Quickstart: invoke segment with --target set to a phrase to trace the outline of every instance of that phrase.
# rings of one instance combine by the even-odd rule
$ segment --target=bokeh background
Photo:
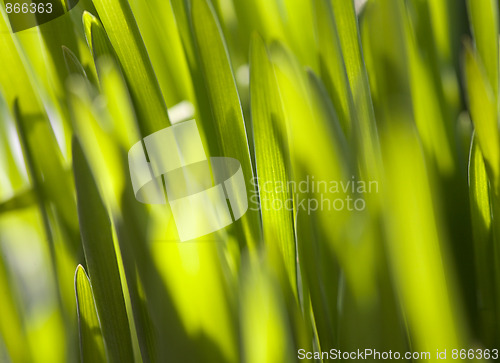
[[[2,3],[0,22],[0,362],[297,362],[299,349],[316,351],[369,349],[426,352],[457,349],[499,349],[500,337],[500,214],[499,59],[498,1],[494,0],[81,0],[69,13],[42,25],[14,33]],[[168,205],[144,205],[134,199],[126,156],[131,146],[152,133],[195,117],[209,155],[238,158],[246,179],[248,195],[257,195],[260,206],[226,229],[196,240],[180,243]],[[292,209],[272,208],[272,201],[293,198],[292,192],[265,188],[266,182],[299,182],[313,176],[318,180],[344,182],[355,180],[378,183],[377,193],[342,190],[328,197],[364,199],[363,210],[319,210],[306,214],[295,202]],[[318,190],[298,191],[298,199],[320,199]]]

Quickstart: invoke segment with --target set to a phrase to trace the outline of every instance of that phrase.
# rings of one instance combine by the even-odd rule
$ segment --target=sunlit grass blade
[[[338,159],[342,157],[334,151],[339,146],[334,143],[328,118],[322,110],[318,110],[311,97],[311,84],[307,75],[293,55],[280,44],[274,43],[271,47],[271,56],[276,74],[288,129],[287,148],[290,154],[291,170],[291,180],[297,184],[314,176],[321,180],[342,180],[342,166]],[[328,219],[327,215],[320,212],[310,214],[303,205],[310,198],[314,199],[314,192],[310,190],[300,193],[292,188],[294,192],[294,213],[299,263],[302,280],[303,307],[311,307],[320,347],[334,346],[337,321],[337,309],[332,308],[337,304],[339,273],[337,261],[331,259],[335,241],[335,229],[346,221],[340,222],[344,214],[332,215],[328,223],[330,227],[321,224]],[[331,237],[322,242],[319,232],[315,232],[315,227],[323,231],[330,229]],[[321,289],[323,285],[331,286],[326,293]],[[314,147],[311,147],[311,140],[314,140]],[[318,213],[324,217],[323,222]],[[324,165],[330,165],[327,170]]]
[[[340,43],[334,18],[329,0],[314,0],[316,30],[318,41],[319,63],[320,73],[334,105],[346,136],[350,137],[352,124],[356,116],[354,108],[350,85],[348,80]]]
[[[88,12],[84,12],[82,16],[82,20],[84,28],[87,44],[93,56],[94,63],[98,63],[98,59],[104,56],[115,57],[115,53],[113,48],[107,35],[101,23],[97,17]]]
[[[434,78],[432,59],[425,55],[426,51],[419,49],[417,40],[409,21],[408,17],[398,8],[399,13],[402,13],[402,29],[407,51],[408,70],[413,106],[415,122],[418,128],[420,137],[424,145],[426,151],[435,161],[440,171],[444,175],[451,175],[456,167],[452,154],[452,145],[447,134],[449,128],[446,121],[446,107],[442,100],[439,87]]]
[[[357,146],[361,152],[360,157],[360,161],[363,172],[368,177],[377,177],[379,160],[379,150],[376,121],[371,97],[370,88],[361,46],[358,24],[358,19],[356,15],[353,0],[347,0],[343,1],[331,0],[332,6],[345,65],[355,107],[357,114],[356,120],[358,124],[356,127],[358,141]]]
[[[473,50],[470,43],[466,41],[465,58],[465,79],[467,86],[467,93],[471,118],[474,124],[477,140],[482,152],[491,180],[495,189],[499,187],[500,149],[500,138],[498,124],[497,101],[486,74],[482,67],[477,55]]]
[[[253,176],[247,136],[239,98],[234,78],[228,58],[227,50],[218,24],[213,11],[206,0],[194,0],[192,6],[192,17],[195,39],[199,52],[201,68],[213,118],[213,123],[202,125],[207,139],[211,155],[230,157],[236,158],[241,164],[246,184],[247,194],[251,196],[255,191],[254,187],[250,182]],[[249,245],[254,245],[260,238],[260,230],[258,213],[249,209],[242,219],[244,231]],[[210,118],[201,118],[205,122]]]
[[[395,280],[394,284],[404,312],[413,350],[435,352],[435,350],[463,346],[465,340],[462,310],[460,304],[456,304],[455,277],[449,267],[449,246],[440,229],[439,217],[434,210],[429,180],[417,135],[404,117],[400,115],[399,124],[394,126],[389,133],[383,135],[385,175],[383,190],[385,224],[388,235],[387,246],[389,268]]]
[[[112,235],[111,224],[104,205],[100,198],[98,190],[80,145],[76,139],[73,143],[73,158],[79,218],[85,255],[95,297],[97,310],[99,314],[103,334],[110,359],[114,362],[133,362],[133,356],[129,325],[123,295]]]
[[[293,209],[292,196],[287,189],[284,193],[279,193],[272,187],[267,189],[265,184],[279,182],[286,186],[289,180],[289,174],[287,144],[286,126],[278,87],[272,64],[269,59],[264,42],[258,35],[253,36],[250,60],[251,73],[250,80],[252,125],[254,130],[259,198],[265,244],[272,250],[277,241],[282,258],[287,270],[288,276],[292,289],[296,292],[296,257],[293,221]],[[276,208],[277,199],[283,208]],[[288,208],[284,207],[286,203],[290,204]]]
[[[30,174],[37,186],[40,198],[45,201],[50,200],[55,206],[68,238],[68,243],[74,251],[78,249],[77,243],[78,227],[72,184],[68,174],[65,170],[63,157],[37,88],[29,72],[30,67],[24,67],[27,61],[16,38],[11,35],[5,23],[5,19],[0,19],[0,46],[3,50],[0,56],[0,66],[10,70],[7,72],[0,72],[0,82],[4,97],[11,113],[14,114],[14,107],[16,102],[20,113],[16,119],[18,130],[23,146],[26,158],[32,158],[29,164]],[[10,87],[4,88],[7,83]]]
[[[76,270],[75,275],[75,289],[77,304],[80,340],[81,363],[94,363],[107,362],[103,338],[95,305],[94,298],[90,282],[83,267],[79,265]]]
[[[284,302],[279,293],[280,289],[273,277],[271,272],[266,265],[266,259],[257,263],[247,263],[241,289],[240,298],[242,302],[240,310],[241,318],[242,338],[244,346],[244,356],[242,360],[248,363],[284,363],[294,361],[296,350],[293,346],[293,340]]]
[[[141,132],[144,137],[156,131],[169,126],[170,124],[164,99],[150,60],[129,4],[127,0],[92,0],[122,67],[125,78],[130,88],[131,95],[139,117],[141,121]]]
[[[141,32],[142,37],[146,46],[165,99],[169,107],[174,105],[184,100],[188,100],[193,101],[193,94],[192,83],[180,36],[174,16],[170,1],[156,0],[147,1],[137,0],[132,0],[130,3]]]
[[[474,238],[474,253],[476,264],[476,280],[478,285],[479,316],[484,327],[488,327],[482,333],[483,339],[492,344],[497,331],[495,324],[497,320],[497,313],[495,302],[495,273],[494,260],[495,250],[493,244],[493,237],[489,182],[482,154],[476,140],[474,140],[471,146],[469,169],[469,190],[471,202],[471,215]]]
[[[474,43],[477,51],[479,62],[484,65],[485,73],[495,99],[498,99],[499,75],[499,13],[497,0],[467,0],[468,10],[471,27],[474,39]]]

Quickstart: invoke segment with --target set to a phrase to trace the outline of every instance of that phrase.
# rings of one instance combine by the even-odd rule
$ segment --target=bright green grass
[[[0,25],[0,362],[213,362],[284,363],[297,361],[297,350],[315,351],[371,349],[397,352],[442,350],[500,348],[500,181],[498,1],[494,0],[369,0],[357,15],[353,0],[82,0],[70,13],[38,27],[12,34],[3,6]],[[140,204],[134,199],[126,155],[131,146],[149,134],[191,117],[196,119],[208,154],[237,158],[242,165],[248,196],[259,196],[261,210],[251,207],[243,218],[226,229],[194,241],[179,243],[169,207]],[[303,210],[299,200],[321,200],[322,190],[299,191],[290,209],[273,209],[273,199],[283,204],[295,195],[267,188],[274,183],[296,184],[313,177],[316,181],[333,182],[363,181],[378,186],[370,193],[339,189],[334,198],[363,199],[363,210]]]

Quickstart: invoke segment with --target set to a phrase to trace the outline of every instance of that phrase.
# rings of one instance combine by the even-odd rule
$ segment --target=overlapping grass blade
[[[472,33],[473,33],[475,47],[477,51],[479,61],[484,67],[485,73],[495,99],[498,97],[499,77],[499,41],[498,37],[499,31],[499,21],[498,2],[495,0],[467,0],[468,10]]]
[[[413,350],[432,351],[463,345],[465,340],[462,309],[454,303],[456,299],[454,286],[455,282],[452,272],[449,268],[449,247],[440,229],[439,217],[434,210],[428,174],[417,135],[413,129],[406,121],[403,115],[399,115],[398,120],[402,121],[396,125],[383,137],[385,174],[383,193],[385,221],[388,239],[386,243],[390,270],[404,311]]]
[[[479,291],[479,298],[481,302],[479,316],[481,322],[487,329],[482,332],[482,336],[485,341],[493,343],[496,332],[495,324],[498,312],[496,309],[494,287],[496,284],[494,261],[495,251],[493,244],[493,236],[489,182],[482,154],[476,139],[471,145],[469,169],[469,190],[471,202],[471,217],[475,242],[474,247],[474,253],[476,264],[476,279]]]
[[[84,68],[77,57],[76,56],[68,47],[64,46],[62,48],[64,59],[65,64],[69,74],[77,74],[81,76],[87,80],[87,76]]]
[[[180,36],[174,16],[170,1],[156,0],[149,1],[133,0],[130,4],[139,27],[143,39],[163,93],[168,107],[172,106],[182,101],[187,100],[193,101],[193,94],[192,83]]]
[[[138,117],[141,121],[141,132],[143,137],[169,126],[170,124],[164,99],[150,60],[140,34],[129,4],[127,0],[94,0],[93,2],[115,52],[121,64],[125,78],[128,84],[133,101],[136,108]]]
[[[477,140],[483,156],[492,182],[496,191],[499,186],[500,150],[500,136],[498,130],[498,122],[497,103],[494,92],[488,80],[487,75],[482,67],[477,55],[473,50],[470,43],[466,42],[465,57],[465,78],[467,85],[467,93],[471,118],[474,124]]]
[[[123,297],[122,289],[112,235],[111,224],[104,205],[101,200],[98,190],[80,145],[77,140],[73,140],[73,159],[77,196],[80,227],[85,255],[95,297],[97,310],[99,314],[103,334],[110,359],[114,362],[133,362],[133,356],[129,325]]]
[[[321,76],[326,86],[342,125],[343,131],[350,138],[352,124],[356,116],[351,92],[336,26],[329,0],[314,0],[316,32],[318,40],[319,66]]]
[[[363,57],[358,26],[358,20],[355,11],[353,0],[347,0],[343,1],[331,0],[331,1],[344,61],[355,107],[357,114],[356,120],[357,120],[356,132],[357,146],[360,151],[361,165],[363,171],[368,178],[377,178],[380,152],[379,151],[377,127],[371,98],[370,87]]]
[[[434,76],[432,58],[422,54],[427,54],[429,50],[419,50],[417,37],[412,30],[408,17],[404,14],[402,9],[398,6],[398,11],[401,15],[402,23],[402,31],[407,51],[407,58],[409,79],[412,98],[415,122],[418,128],[420,137],[428,154],[434,159],[440,171],[444,175],[451,175],[456,167],[452,154],[452,145],[447,133],[449,128],[446,121],[447,110],[440,90]]]
[[[40,195],[43,200],[49,200],[55,204],[60,219],[68,236],[68,242],[75,254],[78,248],[76,207],[73,197],[74,193],[71,181],[63,165],[63,158],[42,102],[38,94],[37,89],[25,68],[26,60],[15,37],[11,36],[3,18],[0,22],[0,47],[4,50],[0,58],[0,65],[11,71],[0,73],[0,81],[1,85],[11,85],[6,89],[2,89],[6,102],[12,114],[14,114],[14,104],[17,103],[22,113],[16,118],[19,134],[22,141],[26,157],[31,157],[30,171],[31,177],[37,180]]]
[[[253,178],[253,173],[247,137],[239,98],[234,78],[228,58],[227,50],[218,24],[213,11],[206,0],[194,0],[192,4],[192,20],[195,40],[199,53],[199,61],[201,68],[213,118],[213,123],[208,123],[209,118],[202,118],[204,132],[207,139],[211,155],[217,155],[236,158],[241,164],[247,187],[247,195],[255,194],[254,186],[249,182]],[[250,245],[255,245],[260,238],[260,229],[258,213],[249,209],[242,219],[245,236]]]
[[[94,363],[106,362],[106,355],[103,338],[94,300],[94,298],[90,282],[83,267],[79,265],[76,270],[75,275],[75,289],[77,304],[78,320],[79,324],[81,363]]]
[[[284,193],[278,193],[274,187],[266,188],[266,184],[279,182],[286,186],[289,180],[289,173],[286,126],[278,87],[272,64],[269,59],[263,40],[255,34],[252,41],[251,56],[251,71],[250,82],[252,123],[254,131],[259,197],[264,240],[271,251],[275,248],[274,244],[278,242],[282,258],[287,270],[292,289],[296,292],[296,257],[293,221],[292,195],[286,189]],[[289,208],[278,209],[273,207],[278,199],[282,206],[289,202]]]
[[[339,145],[333,145],[331,129],[325,124],[324,114],[313,106],[310,93],[309,79],[295,58],[280,43],[273,43],[271,47],[271,55],[277,78],[280,93],[284,107],[284,113],[288,127],[287,148],[290,152],[291,168],[291,178],[296,184],[308,179],[313,175],[320,180],[341,180],[338,170],[343,168],[332,151]],[[322,347],[334,346],[335,342],[335,329],[337,322],[336,309],[331,308],[337,303],[337,290],[339,278],[337,261],[328,260],[332,257],[332,244],[335,244],[335,238],[329,239],[327,244],[321,242],[320,236],[314,231],[315,227],[322,229],[320,218],[315,212],[311,216],[300,204],[300,200],[306,201],[310,198],[314,198],[312,190],[307,190],[304,194],[292,188],[294,195],[294,213],[300,270],[302,278],[303,307],[309,307],[309,294],[310,294],[313,317],[324,317],[316,320],[315,327],[319,341],[318,345]],[[331,287],[326,294],[320,290],[323,284]],[[313,148],[308,140],[316,140]],[[336,224],[330,220],[329,224],[334,229]],[[323,167],[325,163],[329,165],[328,171]],[[331,262],[325,264],[325,259]]]

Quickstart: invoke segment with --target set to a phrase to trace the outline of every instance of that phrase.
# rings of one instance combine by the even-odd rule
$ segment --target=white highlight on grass
[[[193,105],[190,101],[185,100],[173,106],[168,109],[168,115],[170,120],[172,124],[177,124],[177,123],[191,119],[194,117],[195,110]]]

